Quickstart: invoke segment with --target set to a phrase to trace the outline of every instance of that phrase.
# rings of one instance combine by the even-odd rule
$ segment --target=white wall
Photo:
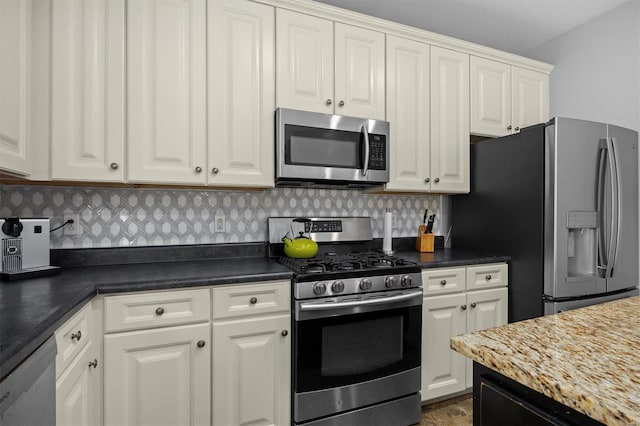
[[[606,122],[640,131],[640,0],[632,0],[606,14],[557,37],[523,55],[555,65],[550,82],[550,111],[552,116],[561,116]]]

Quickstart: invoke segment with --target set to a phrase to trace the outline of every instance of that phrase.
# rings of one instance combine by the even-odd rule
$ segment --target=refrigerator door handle
[[[615,235],[615,244],[612,245],[613,251],[612,257],[610,257],[610,277],[613,277],[620,243],[622,218],[622,195],[620,186],[621,184],[621,179],[619,166],[620,162],[618,158],[617,150],[615,146],[616,142],[615,138],[609,138],[611,142],[612,162],[612,179],[615,172],[615,203],[613,200],[613,192],[612,195],[612,202],[614,202],[615,216],[615,226],[616,230]],[[612,213],[612,221],[614,216]]]
[[[604,227],[604,217],[605,219],[604,207],[605,172],[607,160],[607,142],[605,139],[601,139],[599,145],[598,161],[597,180],[596,193],[597,199],[598,221],[598,261],[597,268],[598,276],[602,278],[606,277],[608,272],[607,263],[608,263],[607,250]]]

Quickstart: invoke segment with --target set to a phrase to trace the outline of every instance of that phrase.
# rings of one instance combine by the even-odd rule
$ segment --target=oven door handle
[[[299,304],[296,314],[296,319],[301,320],[326,317],[338,315],[355,314],[402,307],[414,306],[422,304],[422,290],[386,297],[374,298],[366,300],[330,303],[324,302],[304,302]]]

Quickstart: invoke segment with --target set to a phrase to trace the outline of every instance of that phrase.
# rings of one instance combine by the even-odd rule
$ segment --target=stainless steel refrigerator
[[[451,247],[512,256],[509,269],[509,322],[540,316],[638,294],[638,132],[608,124],[565,118],[554,118],[547,123],[529,127],[514,135],[477,142],[471,146],[471,194],[451,196]]]

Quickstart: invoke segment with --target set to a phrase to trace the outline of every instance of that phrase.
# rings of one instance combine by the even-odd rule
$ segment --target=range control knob
[[[367,290],[371,289],[372,285],[372,281],[369,279],[362,279],[359,284],[360,289],[363,290]]]
[[[332,283],[331,289],[333,293],[339,293],[343,291],[345,286],[343,282],[344,281],[336,281]]]
[[[401,281],[401,285],[406,287],[407,286],[411,286],[412,284],[412,277],[408,275],[406,275],[402,277]]]
[[[319,282],[313,285],[313,291],[315,295],[320,295],[326,292],[326,286],[323,282]]]
[[[397,278],[394,276],[387,276],[385,280],[385,285],[387,288],[391,288],[397,285]]]

